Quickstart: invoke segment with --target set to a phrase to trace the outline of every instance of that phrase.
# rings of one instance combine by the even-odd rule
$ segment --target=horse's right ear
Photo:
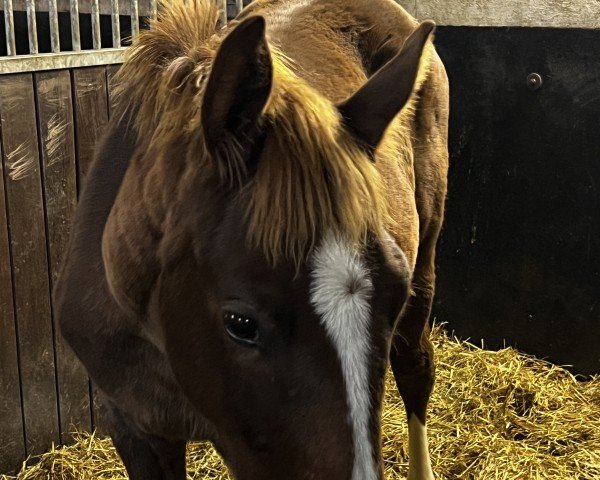
[[[265,35],[265,21],[263,17],[255,16],[243,21],[231,31],[223,41],[216,55],[205,91],[201,112],[201,119],[207,146],[211,149],[217,148],[220,143],[231,136],[245,133],[258,122],[269,97],[272,84],[272,61]]]
[[[367,149],[371,151],[375,150],[389,124],[410,99],[417,82],[425,46],[435,27],[433,21],[424,21],[408,38],[399,52],[373,75],[355,94],[338,107],[346,126]]]

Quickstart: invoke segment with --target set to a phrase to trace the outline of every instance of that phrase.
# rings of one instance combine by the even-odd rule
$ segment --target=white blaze
[[[378,476],[373,456],[373,449],[369,432],[370,406],[369,372],[368,364],[370,349],[369,327],[371,316],[370,303],[373,287],[369,273],[356,250],[339,238],[329,234],[323,241],[314,254],[311,290],[311,302],[336,350],[339,358],[346,387],[355,454],[352,476],[352,480],[377,480]]]

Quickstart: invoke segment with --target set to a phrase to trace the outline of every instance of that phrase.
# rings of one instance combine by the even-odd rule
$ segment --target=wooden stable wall
[[[68,240],[70,221],[76,203],[78,191],[92,160],[94,143],[101,134],[110,114],[111,79],[117,67],[95,67],[0,76],[0,154],[1,158],[0,205],[0,472],[15,470],[26,456],[43,453],[54,443],[67,442],[74,429],[90,430],[98,425],[97,406],[92,408],[94,394],[84,370],[57,332],[52,313],[51,292]]]

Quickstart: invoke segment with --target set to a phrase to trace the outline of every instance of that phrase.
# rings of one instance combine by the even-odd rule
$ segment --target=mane
[[[294,73],[290,60],[270,44],[273,63],[273,89],[263,116],[277,145],[286,156],[263,155],[252,177],[248,179],[240,145],[235,139],[229,139],[218,152],[211,154],[204,145],[200,111],[204,89],[214,57],[227,29],[219,29],[217,8],[212,0],[162,0],[158,16],[149,29],[136,38],[118,75],[117,104],[121,112],[136,112],[133,120],[141,147],[160,152],[175,144],[188,144],[188,162],[195,162],[204,177],[218,175],[225,188],[239,186],[238,193],[250,193],[247,210],[248,228],[247,239],[251,245],[262,250],[267,258],[274,263],[283,257],[298,264],[304,261],[323,232],[331,231],[358,245],[363,245],[369,232],[379,232],[391,224],[382,178],[371,160],[342,126],[341,116],[333,104]]]

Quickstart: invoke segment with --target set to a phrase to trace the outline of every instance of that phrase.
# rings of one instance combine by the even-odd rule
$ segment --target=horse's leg
[[[394,336],[390,353],[391,365],[399,392],[404,402],[408,420],[409,438],[409,469],[408,480],[429,480],[434,478],[429,455],[426,426],[426,414],[428,401],[433,387],[435,370],[432,345],[429,339],[430,330],[428,321],[433,297],[433,269],[427,268],[418,259],[412,286],[414,293],[410,298],[407,308],[399,323]],[[419,248],[419,258],[423,249]]]
[[[185,480],[186,476],[185,459],[185,442],[171,442],[155,437],[137,434],[128,425],[126,420],[119,411],[113,408],[110,413],[109,430],[113,443],[123,462],[128,473],[130,480]]]
[[[433,387],[435,370],[432,345],[429,338],[430,332],[429,321],[435,286],[435,251],[444,213],[448,163],[447,135],[448,127],[448,83],[446,73],[436,54],[432,59],[431,73],[422,88],[415,117],[415,153],[416,199],[420,222],[420,241],[412,285],[413,292],[395,333],[390,355],[391,364],[398,388],[404,402],[408,418],[409,430],[409,480],[429,480],[433,478],[428,449],[426,426],[426,414],[428,401]]]
[[[175,442],[171,442],[158,438],[152,438],[148,440],[157,458],[162,471],[162,480],[186,480],[186,466],[185,462],[186,448],[186,442],[181,441]]]

